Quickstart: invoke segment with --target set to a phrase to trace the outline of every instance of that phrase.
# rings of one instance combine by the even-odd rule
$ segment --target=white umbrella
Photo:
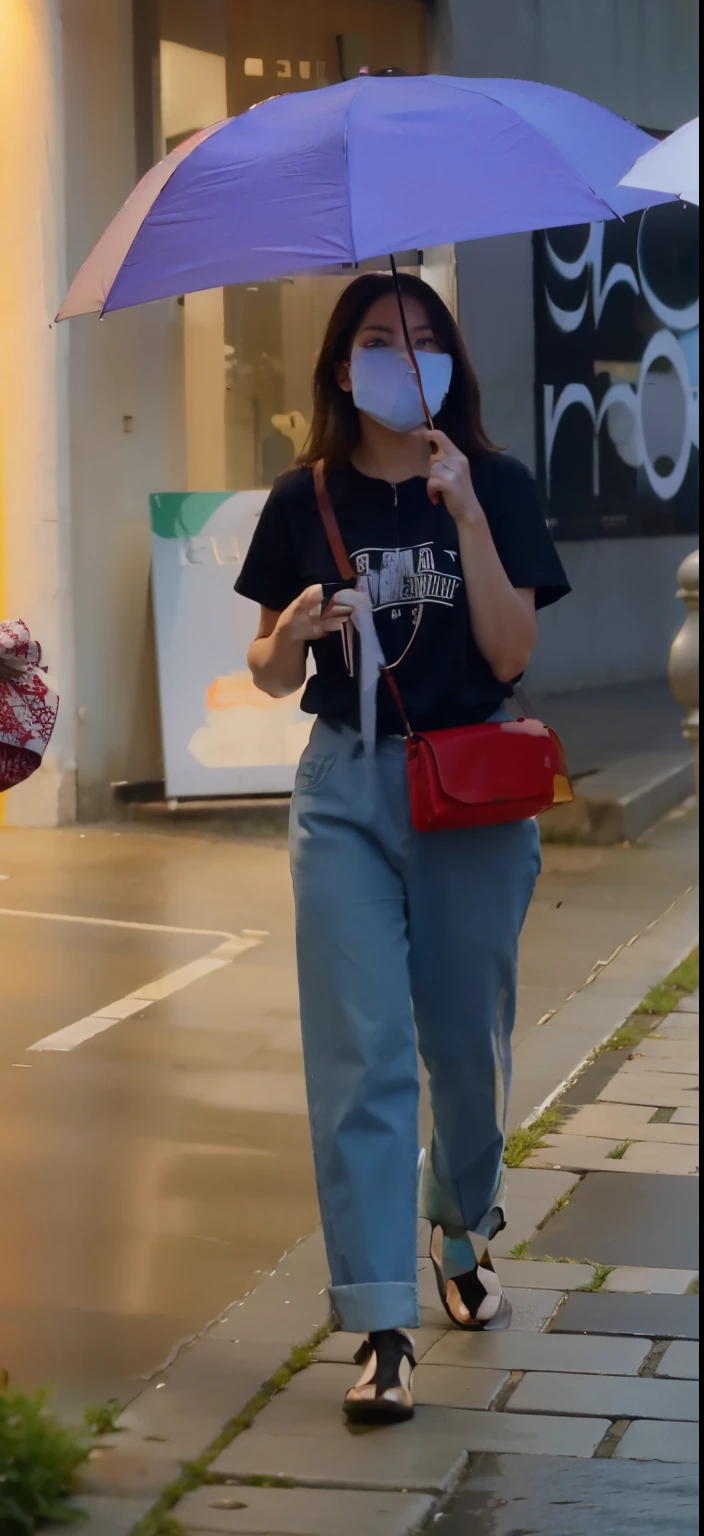
[[[687,202],[699,205],[699,119],[697,118],[683,126],[637,160],[619,184],[624,186],[674,194]]]

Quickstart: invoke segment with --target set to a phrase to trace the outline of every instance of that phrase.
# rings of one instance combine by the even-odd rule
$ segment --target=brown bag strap
[[[326,485],[323,460],[318,460],[313,467],[315,491],[320,514],[340,576],[345,580],[356,579],[357,574],[354,570],[347,554],[339,526]]]

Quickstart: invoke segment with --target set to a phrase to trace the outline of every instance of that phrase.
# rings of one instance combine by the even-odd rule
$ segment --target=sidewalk
[[[94,1452],[86,1507],[92,1521],[75,1529],[102,1536],[125,1536],[207,1446],[208,1485],[181,1498],[172,1512],[187,1532],[256,1536],[406,1536],[435,1521],[452,1536],[508,1536],[518,1528],[552,1536],[695,1531],[692,1483],[696,1297],[687,1294],[695,1274],[696,1062],[698,1019],[688,1002],[638,1048],[604,1052],[567,1092],[564,1084],[633,1012],[644,994],[688,954],[696,942],[696,902],[687,893],[629,942],[619,881],[609,890],[593,891],[604,908],[605,931],[624,935],[572,997],[559,997],[536,1025],[537,974],[523,983],[531,999],[518,1039],[512,1122],[523,1121],[559,1093],[567,1116],[510,1176],[510,1226],[493,1247],[515,1310],[511,1332],[469,1336],[447,1329],[428,1262],[425,1223],[419,1225],[423,1325],[418,1334],[417,1418],[399,1429],[349,1432],[339,1411],[357,1341],[342,1335],[327,1336],[312,1353],[291,1353],[325,1325],[327,1272],[319,1231],[299,1244],[251,1295],[235,1304],[138,1397],[121,1418],[122,1432]],[[533,917],[546,979],[559,979],[545,943],[550,930],[555,952],[576,938],[556,927],[562,903],[549,888]],[[672,878],[679,823],[660,833],[658,866],[664,890]]]

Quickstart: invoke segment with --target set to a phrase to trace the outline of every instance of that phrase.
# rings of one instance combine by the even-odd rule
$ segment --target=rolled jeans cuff
[[[386,1283],[369,1283],[346,1286],[334,1286],[330,1288],[331,1309],[342,1330],[347,1332],[364,1333],[400,1327],[418,1327],[420,1323],[417,1285],[413,1283],[390,1282]]]

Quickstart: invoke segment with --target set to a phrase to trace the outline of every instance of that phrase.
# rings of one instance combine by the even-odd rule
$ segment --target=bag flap
[[[431,753],[444,794],[463,804],[486,804],[496,801],[529,800],[543,798],[554,777],[560,770],[560,753],[547,728],[538,720],[520,720],[431,732],[416,738],[421,752],[425,749]]]

